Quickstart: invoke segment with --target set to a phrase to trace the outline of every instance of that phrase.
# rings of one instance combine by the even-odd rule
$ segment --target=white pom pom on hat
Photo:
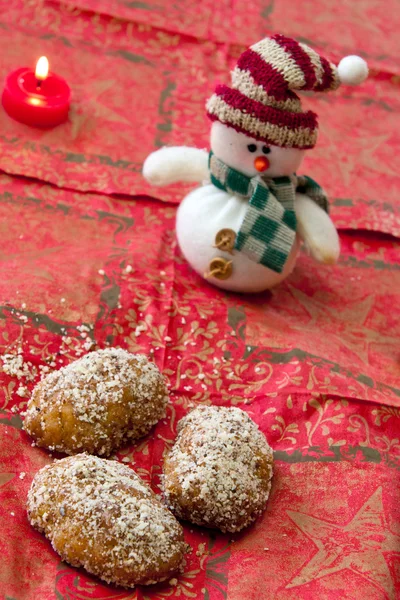
[[[340,62],[337,68],[339,77],[342,84],[349,85],[359,85],[368,78],[368,65],[364,59],[355,55],[350,55],[343,58]]]

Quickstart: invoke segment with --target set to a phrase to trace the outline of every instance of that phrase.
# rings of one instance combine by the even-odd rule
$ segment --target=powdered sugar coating
[[[148,584],[167,579],[182,566],[187,547],[184,541],[182,527],[154,494],[130,468],[117,462],[103,459],[85,454],[81,454],[57,461],[43,468],[36,474],[28,495],[27,509],[30,523],[50,540],[54,549],[65,561],[74,566],[80,566],[109,583],[115,583],[127,587],[133,587],[137,584]]]
[[[238,408],[230,408],[210,406],[200,406],[191,412],[179,422],[176,442],[164,461],[164,493],[167,506],[179,517],[200,525],[218,528],[223,531],[236,532],[247,526],[257,518],[265,508],[271,488],[273,453],[264,436],[245,412]]]
[[[156,365],[148,360],[145,355],[134,355],[122,349],[110,348],[90,353],[69,365],[51,373],[36,386],[28,404],[24,426],[25,430],[33,437],[37,445],[69,454],[74,454],[84,451],[101,455],[108,455],[128,439],[136,439],[146,434],[165,414],[165,408],[168,401],[168,392],[163,378]]]

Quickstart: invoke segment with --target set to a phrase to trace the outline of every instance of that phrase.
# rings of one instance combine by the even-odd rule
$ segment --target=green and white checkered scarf
[[[210,152],[209,159],[209,166],[212,183],[218,188],[250,200],[245,216],[235,240],[235,249],[244,253],[253,261],[261,264],[278,273],[282,272],[295,240],[297,223],[294,205],[296,191],[307,195],[328,213],[328,200],[322,189],[317,183],[307,176],[301,176],[281,177],[262,180],[258,176],[251,178],[227,165]]]

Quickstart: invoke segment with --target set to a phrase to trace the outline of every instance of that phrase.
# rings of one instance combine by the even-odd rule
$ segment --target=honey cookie
[[[164,461],[164,492],[166,503],[176,516],[196,524],[219,529],[224,532],[237,532],[252,523],[265,509],[270,491],[273,468],[273,453],[264,436],[249,416],[239,408],[230,408],[211,406],[200,406],[191,412],[178,423],[178,435],[174,445]]]
[[[37,445],[68,454],[74,454],[82,452],[107,456],[120,447],[124,442],[142,437],[165,415],[168,393],[163,377],[155,364],[151,362],[143,355],[132,354],[122,349],[112,348],[93,352],[63,368],[48,375],[37,384],[28,403],[24,425],[25,431],[31,435]]]
[[[127,587],[133,587],[138,584],[150,584],[165,580],[182,567],[187,549],[183,535],[183,528],[152,491],[130,468],[117,462],[85,454],[80,454],[56,461],[40,470],[35,476],[28,495],[27,510],[30,523],[49,539],[54,549],[64,561],[75,567],[82,567],[107,582]]]

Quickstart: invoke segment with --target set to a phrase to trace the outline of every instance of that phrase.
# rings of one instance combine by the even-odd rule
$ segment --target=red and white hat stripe
[[[315,144],[318,125],[315,113],[302,111],[300,100],[295,91],[307,90],[322,91],[335,90],[340,84],[338,72],[335,66],[306,45],[279,34],[260,41],[244,52],[240,57],[232,75],[232,89],[225,86],[218,86],[215,93],[207,103],[208,116],[213,120],[217,119],[258,139],[268,141],[277,145],[311,149]]]

